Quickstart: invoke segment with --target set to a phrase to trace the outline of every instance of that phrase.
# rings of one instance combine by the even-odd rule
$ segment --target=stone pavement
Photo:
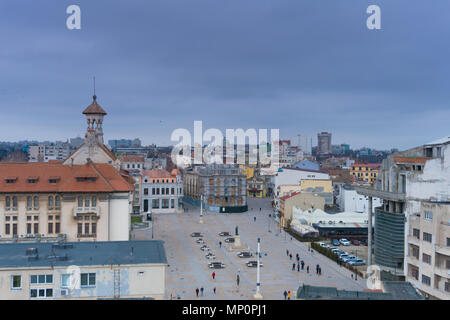
[[[316,252],[308,252],[308,246],[292,238],[278,227],[278,224],[268,215],[273,213],[269,199],[248,199],[249,211],[244,213],[223,214],[204,212],[203,225],[199,223],[200,208],[188,207],[188,212],[181,214],[161,214],[156,216],[154,228],[154,238],[163,240],[169,264],[166,275],[166,298],[195,299],[253,299],[256,287],[256,268],[248,268],[244,263],[249,260],[256,260],[255,256],[251,258],[238,258],[235,250],[231,250],[231,244],[224,243],[225,237],[218,236],[218,232],[227,231],[234,235],[236,225],[238,225],[242,244],[255,253],[257,246],[257,237],[261,238],[262,263],[261,274],[261,292],[264,299],[284,299],[283,294],[284,290],[294,292],[304,283],[309,285],[330,286],[348,290],[362,290],[366,288],[366,281],[358,277],[357,281],[352,279],[350,271]],[[200,244],[195,243],[196,238],[189,237],[192,232],[202,232],[206,243],[216,255],[215,261],[220,261],[226,264],[225,269],[209,269],[207,265],[209,260],[204,257],[206,253],[200,250]],[[151,239],[152,230],[148,229],[133,231],[133,238],[137,240]],[[305,271],[292,271],[292,265],[298,252],[300,259],[305,261]],[[204,296],[197,298],[194,289],[204,287]],[[316,275],[316,264],[322,267],[322,276]],[[286,254],[286,249],[293,254],[292,262]],[[240,286],[236,284],[236,274],[240,275]],[[217,278],[213,280],[211,275],[214,270]],[[306,264],[311,268],[308,274],[306,271]],[[223,243],[222,248],[219,248],[219,240]],[[216,294],[212,293],[216,286]]]

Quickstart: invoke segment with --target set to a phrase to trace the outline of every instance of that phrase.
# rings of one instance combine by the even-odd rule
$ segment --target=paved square
[[[283,290],[295,292],[301,284],[325,286],[335,286],[340,289],[353,290],[362,290],[366,288],[365,279],[354,280],[350,271],[316,252],[310,253],[307,245],[292,238],[283,232],[269,215],[273,213],[269,199],[248,199],[249,211],[244,213],[223,214],[204,212],[203,224],[199,224],[200,208],[188,207],[188,212],[181,214],[162,214],[156,216],[154,227],[154,238],[164,240],[169,265],[166,276],[166,298],[195,299],[252,299],[256,289],[256,268],[249,268],[244,263],[249,260],[256,260],[255,255],[251,258],[240,258],[235,254],[240,250],[231,250],[231,244],[224,243],[225,237],[219,237],[218,232],[227,231],[234,235],[236,226],[238,226],[242,244],[255,254],[257,247],[257,237],[261,238],[262,263],[261,274],[261,292],[264,299],[284,299]],[[201,244],[197,244],[190,234],[195,231],[202,232],[206,243],[216,256],[216,260],[226,264],[225,269],[209,269],[207,265],[210,260],[205,258],[206,253],[200,250]],[[151,239],[152,231],[150,227],[149,229],[132,231],[135,240]],[[305,270],[292,271],[292,264],[296,262],[296,253],[305,263]],[[194,289],[204,287],[204,296],[197,298]],[[316,264],[322,267],[322,276],[316,275]],[[236,285],[236,276],[240,275],[240,286]],[[286,255],[286,250],[293,254],[292,260]],[[213,270],[216,274],[216,279],[212,279]],[[309,274],[305,271],[309,264]],[[219,240],[223,243],[220,249]],[[212,293],[215,286],[216,294]]]

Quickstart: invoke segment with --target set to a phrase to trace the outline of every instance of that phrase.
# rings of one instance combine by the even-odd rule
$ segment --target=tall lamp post
[[[263,298],[260,292],[260,238],[258,238],[257,251],[257,279],[256,288],[256,292],[254,296],[255,299],[261,299]]]
[[[203,195],[201,195],[201,205],[200,210],[201,208],[200,213],[200,218],[199,223],[202,224],[204,223],[203,218]]]

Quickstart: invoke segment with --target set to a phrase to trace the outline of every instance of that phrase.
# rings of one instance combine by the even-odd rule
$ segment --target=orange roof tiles
[[[352,167],[366,167],[374,169],[380,168],[381,164],[376,164],[372,163],[368,164],[360,163],[355,163],[350,166]]]
[[[123,155],[120,157],[123,162],[144,162],[144,156],[134,155]]]
[[[41,163],[0,163],[0,176],[17,176],[16,182],[12,183],[0,180],[0,193],[27,192],[127,192],[133,190],[132,186],[110,165],[106,164],[97,164],[91,163],[83,165],[75,165],[71,166],[67,165],[52,163]],[[31,185],[27,180],[29,176],[39,176],[39,180]],[[95,179],[78,181],[77,177],[98,177]],[[50,180],[55,180],[56,177],[57,183],[50,183]]]
[[[153,183],[155,179],[168,178],[173,179],[176,183],[176,177],[167,171],[162,169],[156,169],[152,170],[143,170],[142,175],[143,176],[151,179],[151,180]]]
[[[431,158],[421,157],[403,157],[397,156],[399,157],[394,157],[394,161],[396,162],[411,163],[418,163],[423,164],[428,160]]]
[[[91,105],[90,105],[81,113],[86,114],[101,114],[105,115],[107,114],[103,109],[97,102],[96,100],[96,96],[93,96],[94,99]]]
[[[282,199],[283,201],[288,199],[301,193],[299,192],[293,192],[293,193],[280,197],[281,201]]]

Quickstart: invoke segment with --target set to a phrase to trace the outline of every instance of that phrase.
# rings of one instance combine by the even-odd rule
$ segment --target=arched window
[[[94,197],[93,195],[92,200],[92,207],[96,207],[97,204],[96,203],[97,200],[95,195]]]
[[[34,196],[33,201],[33,205],[35,210],[37,210],[39,207],[39,198],[38,196]]]
[[[53,209],[54,205],[54,198],[53,196],[49,196],[48,199],[48,207],[49,209]]]
[[[83,207],[83,197],[79,196],[78,199],[78,207]]]
[[[6,196],[5,199],[5,205],[8,209],[11,205],[11,200],[9,196]]]
[[[18,203],[17,196],[13,196],[12,200],[13,199],[12,203],[13,201],[13,206],[14,210],[17,210]]]
[[[56,209],[60,209],[61,205],[60,200],[60,196],[55,196],[55,207]]]

